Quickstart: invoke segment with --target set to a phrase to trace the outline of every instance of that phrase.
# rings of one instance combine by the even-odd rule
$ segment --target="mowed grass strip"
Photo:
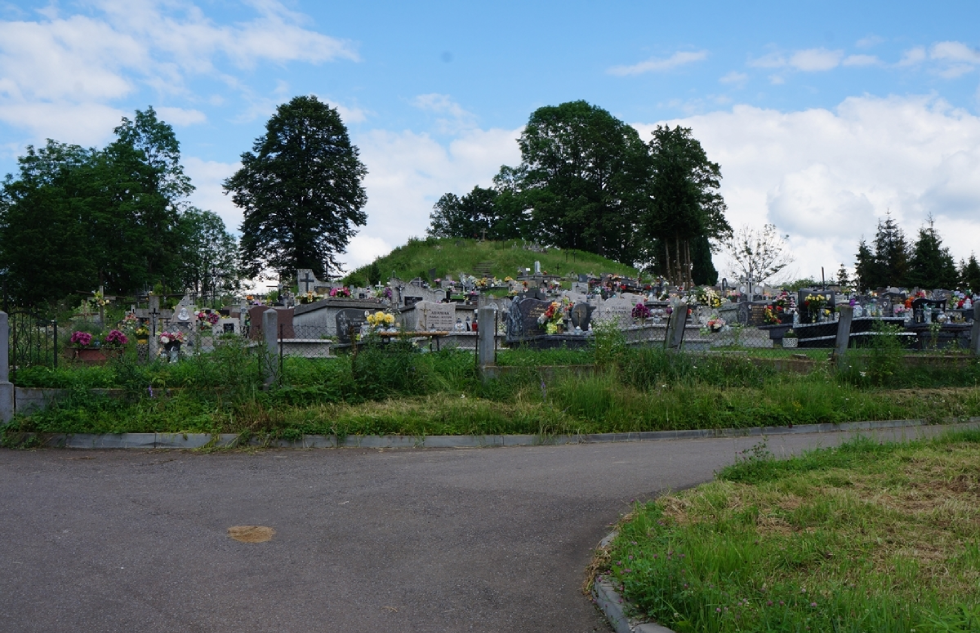
[[[857,439],[838,448],[819,450],[785,461],[774,460],[762,443],[741,456],[739,463],[720,472],[716,481],[639,506],[624,520],[608,554],[607,574],[643,615],[677,631],[893,631],[897,632],[980,631],[980,431],[963,431],[932,440],[881,444],[869,439]]]

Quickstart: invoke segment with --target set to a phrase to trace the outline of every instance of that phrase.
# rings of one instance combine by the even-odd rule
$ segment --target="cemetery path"
[[[580,588],[592,550],[631,501],[702,483],[758,438],[731,438],[568,446],[458,450],[297,450],[205,454],[157,451],[0,450],[0,631],[172,632],[179,631],[490,631],[577,632],[610,630]],[[845,433],[770,437],[769,448],[778,455],[838,443]],[[277,532],[270,542],[250,544],[229,539],[227,528],[240,525],[270,526]],[[901,437],[900,430],[882,436]]]

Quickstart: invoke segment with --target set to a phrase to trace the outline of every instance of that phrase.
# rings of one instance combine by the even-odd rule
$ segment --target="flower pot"
[[[77,348],[73,350],[73,360],[84,363],[95,364],[101,364],[106,362],[107,358],[102,349],[98,348]]]

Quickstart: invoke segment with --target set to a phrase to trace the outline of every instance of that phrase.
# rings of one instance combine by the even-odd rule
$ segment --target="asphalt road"
[[[580,588],[592,549],[632,501],[698,484],[759,440],[746,438],[566,446],[451,450],[297,450],[204,454],[170,451],[0,451],[0,631],[99,632],[525,631],[562,633],[610,630]],[[776,455],[839,442],[841,433],[771,437],[768,446]],[[259,524],[277,530],[270,542],[249,545],[228,538],[227,527]]]

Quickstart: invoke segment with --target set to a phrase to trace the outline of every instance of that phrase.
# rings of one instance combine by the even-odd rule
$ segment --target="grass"
[[[481,379],[471,353],[449,350],[423,354],[404,341],[367,346],[355,357],[285,360],[281,382],[268,391],[262,389],[258,356],[248,348],[229,344],[174,365],[162,363],[139,365],[131,355],[103,367],[29,368],[18,372],[17,385],[67,388],[69,394],[59,405],[18,418],[2,432],[30,431],[55,433],[120,432],[246,432],[288,437],[304,434],[552,434],[734,428],[917,418],[937,422],[980,415],[979,365],[951,370],[941,367],[910,371],[900,368],[872,382],[851,371],[835,372],[828,362],[809,374],[782,373],[743,354],[669,354],[655,348],[627,348],[618,332],[599,330],[590,349],[535,351],[523,349],[501,351],[497,360],[509,369],[493,379]],[[101,396],[90,391],[94,387],[121,387],[122,397]]]
[[[739,463],[721,471],[714,482],[639,506],[624,520],[608,554],[608,575],[642,614],[677,631],[877,631],[926,632],[980,630],[980,466],[980,431],[965,431],[932,440],[881,444],[865,438],[784,461],[775,461],[762,444],[742,455]]]
[[[410,238],[407,244],[376,260],[372,264],[353,270],[344,281],[352,285],[365,285],[372,274],[371,270],[384,281],[393,275],[405,281],[418,277],[429,280],[429,270],[436,269],[435,278],[445,278],[448,274],[459,280],[461,273],[472,274],[478,265],[489,264],[492,275],[500,279],[510,276],[516,278],[518,268],[533,268],[535,261],[540,261],[543,271],[564,276],[570,273],[601,273],[608,272],[637,278],[638,270],[588,252],[576,250],[549,249],[546,253],[525,250],[520,240],[511,240],[502,242],[447,238],[441,239],[432,238],[420,239]]]

